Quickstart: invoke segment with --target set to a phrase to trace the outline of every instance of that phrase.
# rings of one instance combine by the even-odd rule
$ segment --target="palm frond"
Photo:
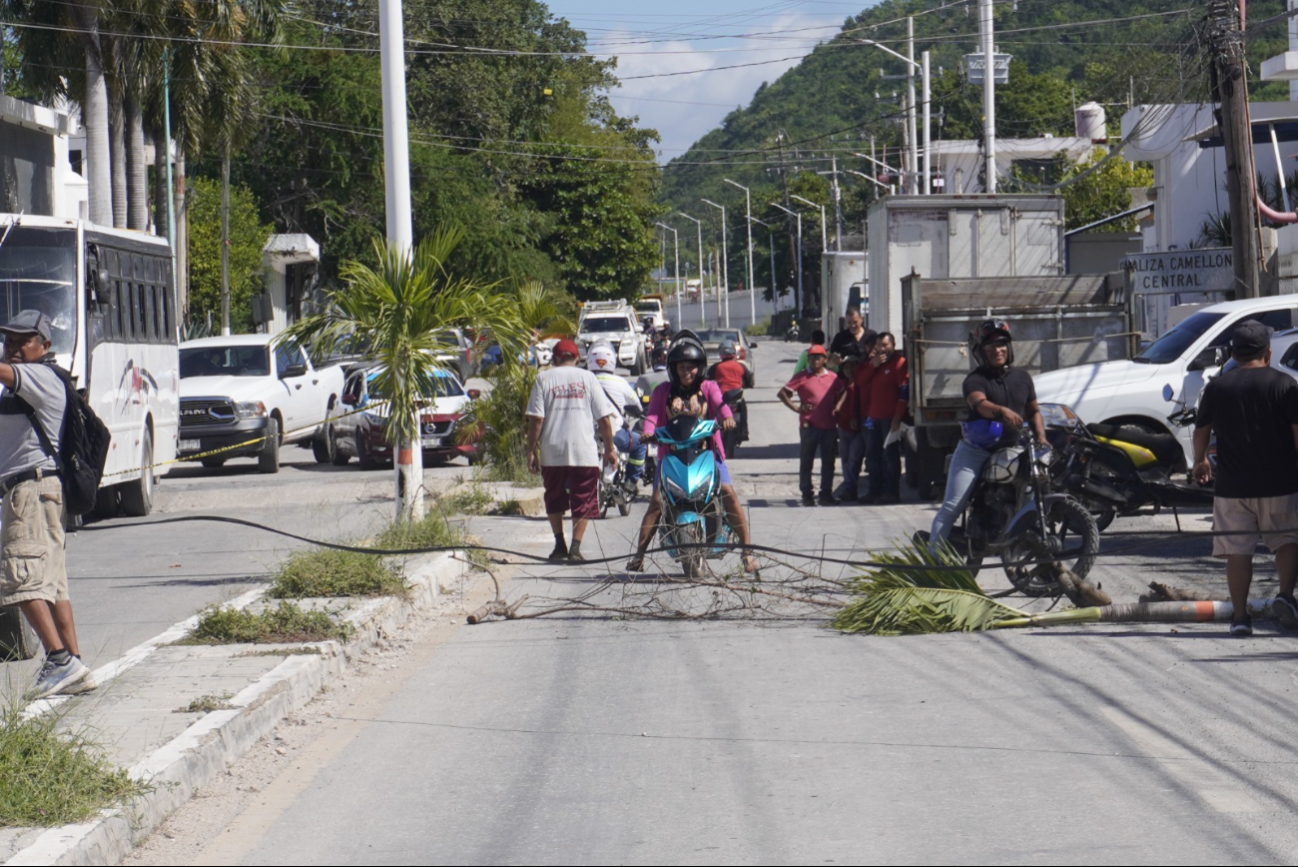
[[[875,565],[848,584],[854,598],[835,616],[832,626],[844,632],[889,635],[983,630],[993,628],[1003,621],[1023,617],[1024,613],[990,598],[978,586],[974,577],[957,554],[949,546],[934,554],[925,546],[905,542],[898,545],[898,552],[878,555],[874,558]]]

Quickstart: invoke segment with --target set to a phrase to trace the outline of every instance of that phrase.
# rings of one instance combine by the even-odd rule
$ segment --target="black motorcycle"
[[[725,454],[728,459],[737,453],[739,446],[748,440],[748,419],[747,408],[743,389],[733,389],[723,393],[723,401],[730,409],[736,425],[729,429],[722,429],[722,441]]]
[[[951,532],[948,542],[976,574],[987,556],[1000,556],[1008,579],[1018,591],[1030,596],[1059,596],[1063,591],[1058,579],[1058,568],[1062,565],[1083,579],[1093,566],[1099,549],[1099,532],[1089,511],[1072,496],[1054,491],[1049,473],[1052,449],[1039,445],[1025,433],[1021,442],[995,449],[981,472],[963,516]]]
[[[1117,516],[1130,515],[1147,506],[1152,506],[1156,512],[1164,508],[1206,508],[1212,505],[1213,487],[1173,481],[1172,474],[1184,466],[1184,451],[1178,439],[1170,433],[1153,432],[1131,425],[1085,424],[1067,406],[1044,404],[1040,406],[1056,450],[1050,473],[1057,488],[1074,496],[1094,516],[1097,528],[1103,532]],[[1193,410],[1183,410],[1168,417],[1169,422],[1176,425],[1193,423]]]

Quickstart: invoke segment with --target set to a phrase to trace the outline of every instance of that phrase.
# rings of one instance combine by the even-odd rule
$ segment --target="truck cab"
[[[624,301],[589,302],[582,306],[578,329],[578,343],[584,354],[596,343],[609,343],[617,355],[619,366],[628,369],[633,376],[638,376],[648,368],[647,350],[645,338],[633,308]]]

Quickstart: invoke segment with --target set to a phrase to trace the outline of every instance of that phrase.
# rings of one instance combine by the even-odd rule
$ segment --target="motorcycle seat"
[[[1183,460],[1184,452],[1180,442],[1169,433],[1152,433],[1129,426],[1122,426],[1099,423],[1090,423],[1085,426],[1094,436],[1124,442],[1145,448],[1152,452],[1161,464],[1176,465]]]
[[[743,399],[744,393],[743,389],[734,389],[726,391],[723,395],[723,402],[730,405],[736,404]]]

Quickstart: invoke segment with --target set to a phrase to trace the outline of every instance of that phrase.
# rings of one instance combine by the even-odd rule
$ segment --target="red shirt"
[[[900,397],[901,390],[908,382],[908,369],[905,357],[895,351],[887,361],[876,367],[868,361],[861,364],[856,377],[860,418],[865,418],[890,420],[903,417],[907,410],[907,402]]]
[[[839,379],[843,382],[845,393],[843,397],[841,406],[835,416],[838,428],[849,432],[859,430],[860,426],[859,422],[860,417],[858,391],[855,381],[850,381],[840,375]]]
[[[747,370],[743,364],[735,359],[721,361],[713,367],[713,379],[720,388],[723,394],[734,389],[742,389],[744,385],[744,380]]]
[[[811,405],[811,409],[800,413],[801,426],[829,430],[835,428],[834,404],[844,387],[840,377],[825,368],[819,376],[808,370],[793,377],[784,387],[795,393],[804,405]]]

